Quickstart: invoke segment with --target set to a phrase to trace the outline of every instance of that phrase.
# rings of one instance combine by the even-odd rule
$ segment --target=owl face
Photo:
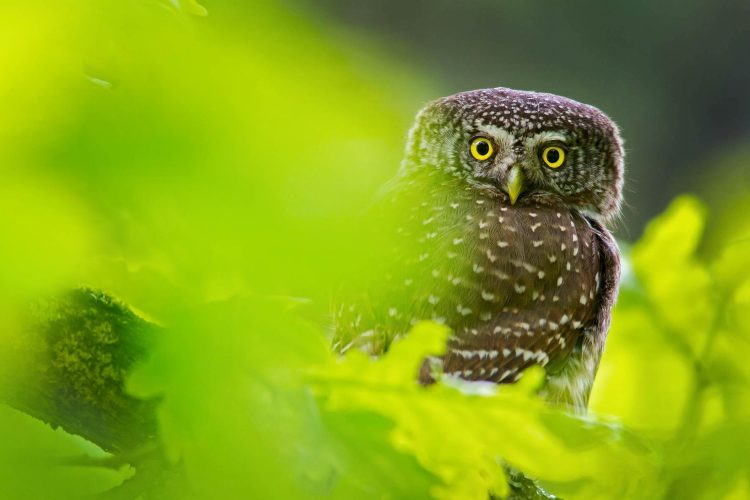
[[[623,148],[617,127],[609,118],[596,108],[565,98],[549,94],[495,88],[460,93],[432,102],[421,111],[411,133],[405,169],[437,169],[463,179],[472,187],[485,192],[491,192],[511,204],[541,203],[574,208],[595,218],[607,220],[617,215],[620,209],[623,174]]]

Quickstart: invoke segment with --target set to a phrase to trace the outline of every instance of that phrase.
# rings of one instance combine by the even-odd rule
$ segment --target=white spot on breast
[[[523,357],[524,361],[528,361],[530,359],[534,356],[534,352],[519,347],[515,349],[515,355],[518,357]]]
[[[482,312],[480,315],[480,320],[483,321],[488,321],[492,318],[492,314],[489,312]]]
[[[505,241],[498,241],[497,243],[498,247],[504,248],[509,246],[509,244]]]
[[[565,251],[567,247],[566,246],[563,242],[561,245],[561,251]]]
[[[571,265],[569,261],[567,262],[566,263],[566,270],[569,271],[571,270]]]
[[[476,263],[474,263],[473,266],[473,271],[478,274],[482,273],[485,269],[484,267]]]
[[[562,277],[558,277],[557,281],[557,285],[558,287],[562,285],[563,281],[563,278]]]
[[[507,280],[511,277],[509,275],[501,271],[494,269],[496,270],[492,270],[492,274],[498,278],[502,280]]]
[[[393,308],[389,308],[388,313],[390,317],[394,317],[398,314],[398,310],[396,308],[392,307]]]
[[[430,217],[422,221],[423,226],[424,225],[427,225],[434,221],[434,217]]]
[[[453,245],[458,245],[462,243],[464,241],[463,238],[454,238],[453,241]]]
[[[556,295],[554,295],[552,300],[554,301],[552,302],[557,302],[559,301],[559,297]]]
[[[544,242],[541,240],[534,240],[536,241],[532,241],[532,243],[533,247],[537,248],[541,246]]]
[[[536,272],[537,268],[534,266],[526,262],[524,262],[517,260],[511,260],[511,264],[515,266],[516,267],[523,267],[526,271],[531,273]]]
[[[487,239],[488,237],[488,233],[484,232],[483,232],[479,234],[479,239],[482,240]]]
[[[483,300],[488,301],[492,301],[495,299],[495,295],[493,293],[482,290],[481,292],[481,296]]]
[[[549,262],[552,263],[556,262],[557,258],[557,257],[553,255],[549,255],[548,258]]]
[[[428,302],[433,305],[438,303],[440,299],[440,298],[434,295],[430,294],[428,297]]]
[[[549,362],[549,359],[548,354],[541,350],[537,350],[539,351],[536,351],[536,357],[542,366],[546,366]]]
[[[433,277],[437,278],[438,277],[440,276],[440,272],[436,269],[433,269],[431,273]],[[422,260],[421,258],[420,260]]]
[[[479,228],[482,229],[486,228],[489,224],[485,221],[484,222],[483,220],[479,222]]]
[[[481,360],[490,359],[494,359],[498,357],[499,353],[497,350],[452,350],[452,352],[461,357],[465,359],[470,359],[478,356]]]
[[[582,305],[586,305],[587,303],[587,298],[586,296],[582,294],[580,297],[579,301]]]
[[[497,259],[496,255],[494,254],[488,249],[487,251],[486,249],[486,255],[489,260],[494,263]]]
[[[459,206],[459,204],[457,203],[450,203],[450,207],[453,209],[457,209]]]
[[[568,323],[569,319],[569,317],[565,314],[561,317],[560,322],[560,324],[564,325],[564,324]]]
[[[453,259],[459,255],[457,253],[452,251],[448,251],[447,254],[448,259]]]
[[[526,288],[525,286],[518,284],[514,284],[514,288],[516,292],[517,293],[521,294],[525,292]]]
[[[579,321],[574,320],[572,323],[573,328],[576,329],[580,328],[582,325],[583,324]]]
[[[545,275],[544,271],[539,271],[537,274],[537,275],[539,279],[543,279]]]
[[[531,212],[529,212],[529,216],[533,218],[536,218],[537,217],[537,213]]]
[[[530,227],[533,233],[534,232],[541,226],[541,223],[534,223],[536,224],[532,224]]]
[[[471,309],[467,307],[463,307],[463,306],[459,304],[457,307],[457,312],[463,316],[466,316],[472,313]]]
[[[573,252],[573,256],[576,256],[578,254],[579,250],[578,246],[576,246],[575,248],[574,246]]]

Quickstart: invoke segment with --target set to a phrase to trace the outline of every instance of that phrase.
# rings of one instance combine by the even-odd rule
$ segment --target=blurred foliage
[[[531,370],[518,385],[499,388],[446,381],[427,390],[414,384],[420,357],[441,347],[447,332],[433,324],[422,324],[377,362],[355,354],[339,359],[329,353],[325,329],[303,318],[327,307],[327,290],[345,274],[358,273],[356,254],[375,250],[352,233],[357,214],[396,167],[413,110],[402,106],[430,94],[419,76],[348,40],[311,11],[272,2],[207,4],[208,12],[195,1],[124,0],[44,2],[29,0],[5,5],[0,22],[0,235],[0,350],[17,329],[14,321],[28,299],[85,284],[108,291],[167,329],[149,360],[129,380],[129,390],[138,397],[161,396],[159,431],[170,461],[184,466],[184,482],[140,480],[146,498],[486,498],[486,492],[507,493],[505,465],[524,471],[550,492],[569,498],[743,498],[749,495],[750,378],[750,234],[725,231],[710,243],[711,255],[700,253],[706,211],[696,199],[682,198],[652,224],[632,249],[611,335],[592,398],[592,417],[575,417],[545,406],[534,395],[542,374]],[[77,498],[117,486],[135,471],[78,465],[71,456],[104,456],[93,444],[50,428],[7,407],[0,408],[0,498]]]

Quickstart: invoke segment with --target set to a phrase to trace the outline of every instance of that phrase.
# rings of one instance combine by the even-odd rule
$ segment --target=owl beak
[[[512,205],[514,205],[518,197],[523,190],[523,178],[520,166],[516,165],[510,169],[508,176],[506,188]]]

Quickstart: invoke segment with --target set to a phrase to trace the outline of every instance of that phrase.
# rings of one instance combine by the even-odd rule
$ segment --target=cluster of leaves
[[[109,291],[166,329],[151,357],[130,376],[127,389],[138,397],[160,396],[159,433],[169,460],[183,471],[180,481],[151,480],[126,467],[118,470],[71,465],[72,454],[103,455],[94,445],[0,406],[0,498],[73,498],[114,487],[131,477],[156,498],[425,498],[481,498],[508,493],[507,466],[524,471],[552,493],[569,498],[743,497],[747,491],[748,385],[750,270],[748,239],[724,241],[721,255],[698,258],[705,212],[696,200],[682,198],[652,224],[633,249],[610,339],[592,399],[592,417],[582,419],[548,407],[534,396],[543,374],[531,370],[518,385],[499,388],[447,381],[425,390],[414,382],[422,356],[439,351],[448,332],[433,324],[422,324],[378,362],[354,353],[340,360],[329,352],[326,329],[311,321],[304,301],[273,297],[306,296],[323,305],[330,285],[356,267],[351,256],[362,249],[350,236],[353,214],[397,165],[405,130],[425,91],[404,92],[404,71],[375,57],[351,57],[358,50],[320,28],[326,22],[269,1],[251,9],[218,0],[199,24],[187,14],[205,14],[196,1],[87,1],[48,3],[35,1],[15,2],[0,20],[0,104],[5,111],[0,124],[0,229],[7,243],[0,250],[0,349],[17,328],[16,313],[28,299],[81,284]]]
[[[750,390],[747,361],[750,351],[750,233],[739,233],[717,245],[718,254],[707,259],[698,257],[706,218],[704,207],[695,199],[684,197],[675,201],[665,214],[651,223],[639,243],[632,248],[629,273],[626,277],[614,315],[610,336],[591,403],[593,412],[617,416],[626,427],[650,440],[659,467],[647,477],[661,494],[670,498],[692,498],[745,497],[748,492],[748,460],[741,451],[750,443]]]

